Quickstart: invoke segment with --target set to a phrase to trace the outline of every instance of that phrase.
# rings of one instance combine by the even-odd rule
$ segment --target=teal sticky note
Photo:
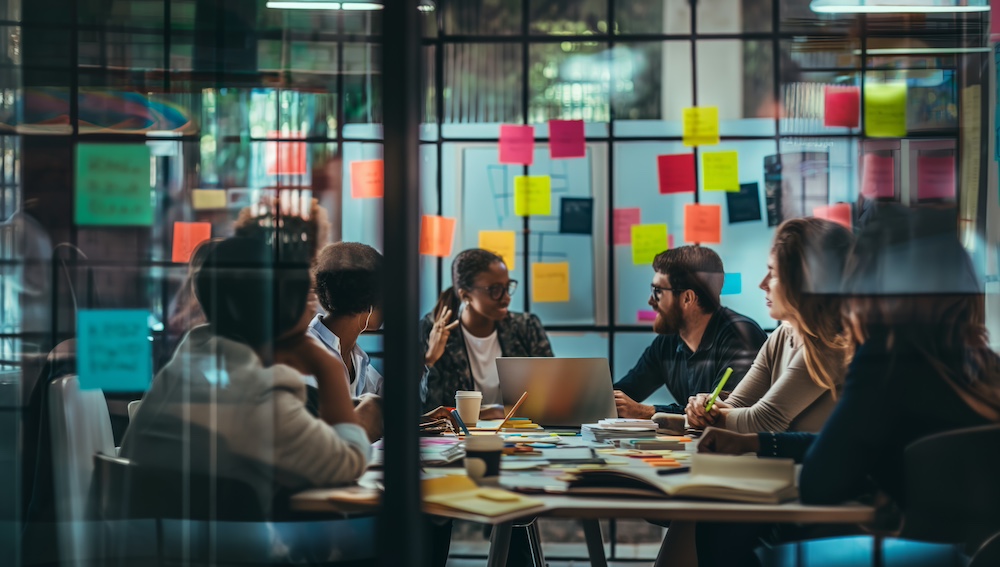
[[[145,144],[94,144],[80,143],[76,149],[75,194],[75,224],[80,225],[117,226],[151,226],[153,219],[152,195],[150,177],[150,150]]]
[[[723,286],[721,292],[722,295],[733,295],[740,294],[742,290],[742,279],[740,273],[725,273]]]
[[[105,391],[130,392],[145,391],[149,386],[152,376],[152,350],[149,335],[148,312],[144,310],[79,310],[77,318],[77,344],[78,374],[81,389],[101,389]]]

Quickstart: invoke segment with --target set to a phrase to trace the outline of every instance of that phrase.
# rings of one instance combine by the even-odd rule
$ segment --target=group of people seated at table
[[[668,429],[704,428],[698,451],[793,458],[802,464],[799,487],[803,504],[835,504],[878,492],[904,513],[902,451],[913,440],[938,432],[1000,422],[1000,359],[989,347],[981,282],[952,222],[940,222],[939,215],[886,206],[853,231],[817,217],[787,220],[777,228],[760,284],[770,316],[781,323],[769,336],[752,320],[720,304],[725,269],[719,256],[707,246],[684,246],[662,252],[653,261],[649,306],[656,312],[654,341],[614,388],[619,417],[652,418]],[[212,471],[251,483],[266,506],[276,492],[354,482],[364,471],[382,427],[380,400],[385,381],[357,341],[362,333],[380,328],[387,273],[381,254],[368,245],[344,242],[318,247],[315,219],[240,218],[234,237],[205,243],[193,256],[189,290],[198,305],[183,307],[197,324],[183,336],[171,360],[157,374],[124,438],[121,455],[141,464]],[[502,258],[484,249],[459,252],[451,265],[451,284],[418,326],[425,357],[410,376],[387,376],[392,384],[418,379],[424,410],[438,416],[464,389],[483,392],[483,419],[502,417],[503,406],[495,358],[554,356],[540,318],[508,309],[516,287]],[[656,564],[755,566],[754,547],[774,536],[774,525],[671,524]],[[180,457],[200,434],[217,440],[218,451],[211,463]],[[642,403],[664,386],[677,402],[664,406]],[[706,399],[731,367],[726,390],[707,412]],[[809,537],[808,530],[784,529],[783,536]],[[447,558],[447,546],[434,557],[439,564]]]

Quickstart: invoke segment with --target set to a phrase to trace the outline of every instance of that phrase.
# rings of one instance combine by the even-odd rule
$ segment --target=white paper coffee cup
[[[463,422],[469,427],[474,427],[479,419],[480,409],[482,401],[482,392],[476,391],[458,391],[456,394],[456,407]]]

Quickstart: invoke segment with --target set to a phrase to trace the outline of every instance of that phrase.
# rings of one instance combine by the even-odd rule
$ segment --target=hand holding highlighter
[[[705,408],[706,413],[711,410],[717,398],[723,389],[729,378],[733,374],[733,370],[730,366],[724,374],[720,382],[714,391]]]

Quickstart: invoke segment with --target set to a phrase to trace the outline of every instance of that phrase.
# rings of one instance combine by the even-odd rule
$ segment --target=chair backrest
[[[135,400],[129,402],[127,406],[127,413],[130,423],[133,419],[140,406],[142,400]]]
[[[87,529],[87,513],[88,497],[94,468],[93,455],[99,452],[110,454],[114,453],[114,440],[107,403],[102,390],[81,390],[77,376],[71,375],[53,380],[49,386],[49,414],[56,518],[59,522],[58,532],[60,553],[78,563],[87,556],[92,540]]]
[[[903,537],[928,541],[963,543],[975,547],[1000,529],[1000,485],[995,478],[1000,466],[1000,424],[951,431],[934,435],[918,440],[907,447],[904,454],[906,503]]]

